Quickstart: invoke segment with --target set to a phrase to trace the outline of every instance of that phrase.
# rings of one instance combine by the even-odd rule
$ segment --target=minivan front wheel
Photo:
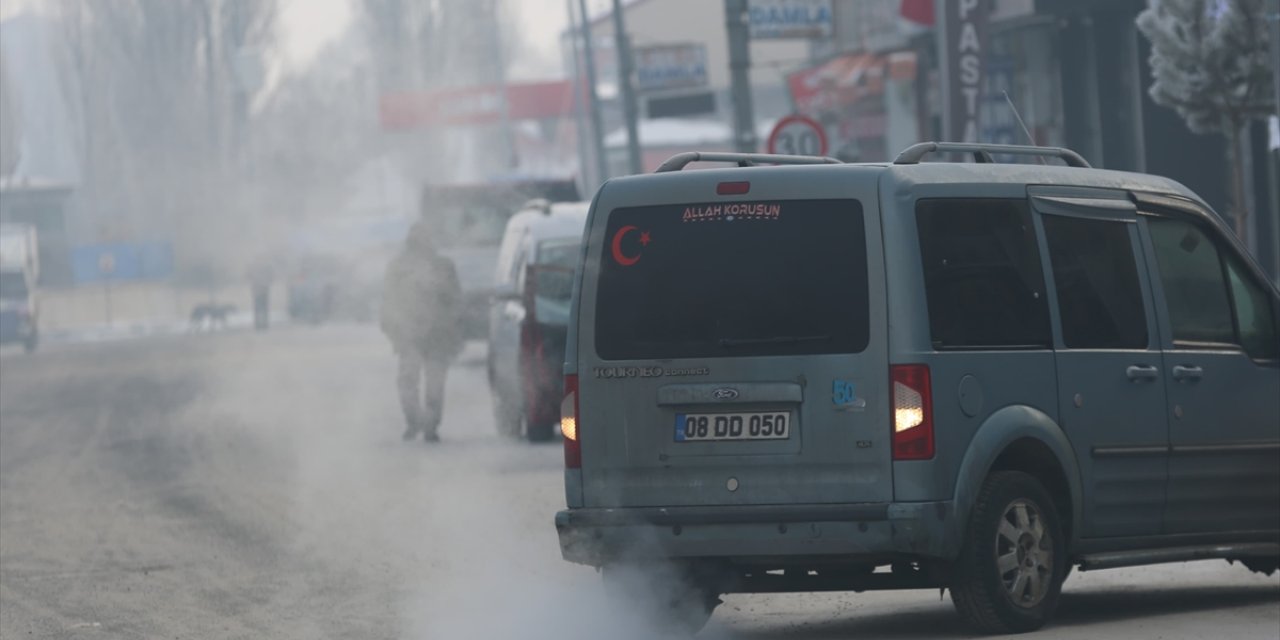
[[[1261,573],[1269,577],[1280,568],[1280,558],[1250,558],[1241,560],[1245,567],[1251,571],[1257,573]]]
[[[953,603],[962,617],[977,630],[988,633],[1030,632],[1043,626],[1056,607],[1066,569],[1064,534],[1052,499],[1041,483],[1028,474],[1014,471],[1000,471],[992,474],[985,480],[971,514],[960,556],[955,563],[951,588]]]

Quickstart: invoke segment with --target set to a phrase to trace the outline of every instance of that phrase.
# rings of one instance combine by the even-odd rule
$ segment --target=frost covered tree
[[[237,84],[240,48],[267,48],[275,43],[276,4],[274,0],[112,0],[104,3],[81,0],[47,0],[42,6],[61,31],[57,54],[67,95],[73,96],[82,180],[77,192],[84,231],[97,241],[162,237],[173,240],[179,268],[229,259],[227,247],[238,247],[245,220],[256,220],[255,213],[241,199],[250,169],[243,153],[250,138],[252,94]]]
[[[1153,82],[1149,92],[1156,103],[1175,109],[1194,133],[1218,133],[1225,136],[1228,146],[1230,209],[1237,235],[1246,240],[1246,218],[1244,178],[1245,128],[1250,119],[1265,118],[1274,111],[1265,0],[1149,0],[1149,7],[1137,17],[1137,26],[1152,44],[1151,63]]]

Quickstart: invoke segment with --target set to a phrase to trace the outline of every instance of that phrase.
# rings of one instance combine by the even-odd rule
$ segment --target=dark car
[[[36,350],[39,339],[35,298],[25,271],[0,271],[0,343],[21,342],[28,353]]]

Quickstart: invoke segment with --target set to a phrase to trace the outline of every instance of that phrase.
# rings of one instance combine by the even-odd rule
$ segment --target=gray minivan
[[[634,567],[669,566],[681,580],[660,590],[663,616],[696,631],[724,593],[947,588],[961,617],[983,632],[1036,630],[1051,616],[1067,572],[1206,558],[1238,560],[1254,571],[1273,572],[1280,559],[1280,293],[1206,204],[1182,185],[1154,176],[1092,169],[1077,153],[1058,148],[921,143],[885,164],[842,164],[827,158],[695,153],[679,154],[653,174],[610,180],[597,192],[590,212],[573,294],[562,417],[567,508],[555,517],[564,559],[601,568],[608,587]],[[932,154],[971,154],[975,162],[920,162]],[[682,171],[697,161],[737,163],[735,168]],[[1028,155],[1053,164],[994,163]]]

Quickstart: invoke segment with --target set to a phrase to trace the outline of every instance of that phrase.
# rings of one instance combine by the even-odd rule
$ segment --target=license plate
[[[791,421],[789,412],[750,412],[744,413],[686,414],[676,414],[674,437],[676,442],[730,441],[741,440],[771,440],[788,439],[790,434]]]

